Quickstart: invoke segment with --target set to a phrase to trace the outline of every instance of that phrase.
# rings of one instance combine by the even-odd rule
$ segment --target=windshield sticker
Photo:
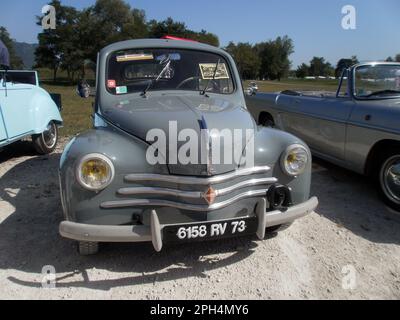
[[[127,86],[119,86],[121,87],[116,87],[116,94],[126,94],[127,92]]]
[[[220,63],[218,64],[218,68],[216,71],[217,64],[215,63],[204,63],[199,65],[202,76],[202,79],[208,80],[215,79],[229,79],[229,76],[226,65],[225,63]],[[215,72],[215,76],[214,78],[214,74]]]
[[[171,53],[167,55],[165,54],[164,54],[155,58],[155,60],[160,61],[170,60],[173,61],[177,61],[181,60],[181,55],[178,53]]]
[[[117,88],[116,87],[116,81],[114,80],[108,80],[107,83],[107,87],[111,89]]]
[[[147,60],[154,60],[154,58],[153,54],[148,54],[142,53],[140,54],[129,54],[118,56],[116,58],[117,62],[138,61]]]

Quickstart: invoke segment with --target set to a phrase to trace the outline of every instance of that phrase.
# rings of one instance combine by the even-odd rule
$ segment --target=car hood
[[[165,133],[166,139],[166,151],[163,156],[171,174],[192,175],[209,175],[225,173],[236,169],[239,165],[234,161],[225,162],[223,156],[225,150],[232,152],[232,159],[240,159],[249,138],[246,134],[246,130],[255,130],[256,124],[247,110],[229,100],[222,97],[207,97],[196,94],[152,94],[145,98],[139,96],[125,100],[121,100],[110,106],[101,106],[103,116],[121,129],[151,144],[153,141],[147,141],[147,136],[150,130],[158,129]],[[205,165],[204,156],[210,158],[210,154],[203,152],[203,162],[201,158],[201,129],[216,129],[220,134],[223,129],[241,130],[242,134],[241,143],[242,148],[237,146],[233,148],[233,143],[220,138],[221,148],[221,164]],[[198,162],[194,164],[181,164],[174,161],[175,152],[171,155],[168,146],[176,141],[176,133],[174,133],[174,125],[178,134],[186,129],[191,129],[196,132],[198,151]],[[177,141],[177,151],[188,142],[186,141]]]

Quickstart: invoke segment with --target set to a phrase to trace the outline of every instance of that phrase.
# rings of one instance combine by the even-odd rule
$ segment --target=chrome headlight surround
[[[81,158],[76,168],[76,178],[79,184],[84,188],[91,191],[100,191],[104,189],[111,184],[115,176],[115,169],[113,164],[111,160],[107,157],[102,154],[96,153],[88,154]],[[99,185],[96,186],[88,184],[83,176],[82,168],[85,164],[91,160],[98,161],[107,168],[107,176],[106,180]]]
[[[282,171],[289,176],[294,177],[301,175],[305,170],[311,158],[309,153],[307,149],[303,145],[297,144],[293,144],[288,147],[283,153],[280,160]]]

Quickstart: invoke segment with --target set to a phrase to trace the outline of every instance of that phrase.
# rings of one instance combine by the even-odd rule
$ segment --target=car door
[[[2,114],[1,107],[1,102],[0,105],[0,144],[3,140],[4,142],[7,138],[6,129],[5,131],[5,126]]]
[[[291,97],[282,101],[277,101],[278,105],[282,103],[286,104],[280,109],[284,110],[280,117],[285,130],[292,133],[305,141],[315,153],[340,160],[345,160],[346,129],[348,120],[354,107],[354,102],[349,98],[299,96],[297,97]]]
[[[7,82],[7,87],[1,86],[0,89],[0,102],[4,128],[7,133],[9,141],[10,140],[29,134],[33,130],[32,125],[32,117],[31,113],[33,112],[30,107],[30,103],[35,86],[27,84],[23,84]],[[0,135],[2,135],[1,130],[0,128]]]

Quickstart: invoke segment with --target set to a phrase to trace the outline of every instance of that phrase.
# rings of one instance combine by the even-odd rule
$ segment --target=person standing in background
[[[8,70],[10,67],[10,59],[9,52],[7,48],[1,40],[0,41],[0,68],[3,69]]]

